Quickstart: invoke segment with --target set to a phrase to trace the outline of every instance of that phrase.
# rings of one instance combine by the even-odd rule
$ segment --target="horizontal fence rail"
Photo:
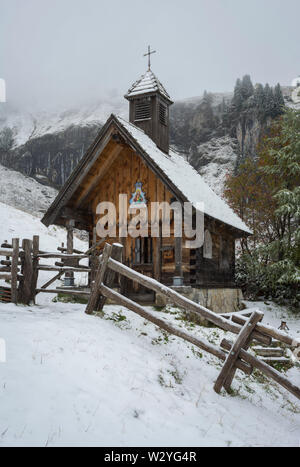
[[[153,279],[138,272],[133,270],[126,266],[110,258],[107,266],[114,271],[123,275],[128,278],[138,282],[140,284],[156,292],[165,296],[176,305],[185,309],[188,311],[196,314],[224,330],[237,334],[239,333],[242,326],[229,321],[221,316],[187,298],[175,291]],[[268,336],[264,336],[254,331],[254,338],[260,342],[269,344],[270,340]]]

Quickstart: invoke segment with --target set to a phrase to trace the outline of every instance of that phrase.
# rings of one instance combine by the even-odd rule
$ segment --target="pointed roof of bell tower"
[[[127,99],[132,97],[137,96],[144,94],[152,94],[158,92],[171,103],[172,101],[168,93],[162,84],[158,79],[151,69],[148,69],[146,73],[141,76],[130,88],[125,96]]]

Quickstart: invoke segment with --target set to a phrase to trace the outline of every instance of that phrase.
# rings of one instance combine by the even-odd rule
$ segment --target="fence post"
[[[86,314],[92,314],[96,310],[100,295],[101,295],[100,287],[103,281],[106,272],[108,261],[111,255],[112,247],[110,244],[106,244],[103,252],[102,259],[101,263],[97,271],[96,276],[94,281],[91,285],[91,291],[90,298],[85,311]]]
[[[20,286],[20,296],[19,298],[20,302],[26,305],[29,305],[31,300],[31,289],[33,269],[32,262],[32,240],[24,239],[22,243],[22,247],[23,249],[21,263],[22,261],[22,273],[23,277]]]
[[[98,259],[96,255],[96,248],[92,249],[91,255],[89,260],[91,269],[91,273],[89,275],[89,282],[91,285],[94,281],[96,276],[96,271],[98,263]],[[92,248],[96,246],[97,240],[96,232],[96,228],[94,227],[93,229],[90,247]]]
[[[127,285],[128,281],[126,279],[124,275],[119,274],[119,278],[120,292],[122,295],[126,295],[127,293]],[[122,253],[120,258],[119,261],[122,261],[123,264],[126,256],[126,237],[124,237],[120,238],[120,239],[122,246]]]
[[[11,297],[12,303],[18,304],[18,273],[19,251],[19,238],[14,238],[12,239],[12,243],[13,253],[11,263]]]
[[[263,314],[255,310],[247,320],[241,330],[238,336],[229,353],[221,371],[216,381],[214,386],[214,390],[219,393],[227,378],[231,376],[231,371],[235,364],[238,358],[241,349],[246,343],[249,339],[256,325],[261,319]]]
[[[39,257],[38,259],[39,249],[39,236],[35,235],[34,237],[33,235],[32,250],[32,271],[31,292],[31,299],[34,303],[35,302],[36,290],[37,289],[38,273],[39,273],[38,269]]]
[[[116,261],[120,262],[122,261],[122,257],[123,245],[114,243],[112,246],[111,257],[111,258],[116,260]],[[102,282],[108,287],[111,288],[113,285],[116,273],[110,269],[108,269],[105,274]],[[107,299],[105,296],[101,295],[96,306],[96,311],[101,311]]]
[[[74,231],[75,221],[73,220],[68,220],[66,225],[67,231],[67,254],[73,254],[74,252]],[[74,285],[74,272],[70,271],[65,273],[65,278],[67,281],[66,280],[65,285],[75,286]],[[75,265],[73,259],[69,259],[64,262],[65,267],[66,266],[70,266],[70,267]]]

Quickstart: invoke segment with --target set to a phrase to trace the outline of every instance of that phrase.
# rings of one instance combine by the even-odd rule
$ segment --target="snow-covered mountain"
[[[39,112],[29,112],[14,107],[8,103],[0,104],[0,139],[1,141],[1,132],[9,130],[6,135],[4,144],[0,141],[0,162],[7,167],[12,168],[47,184],[58,187],[62,186],[81,158],[103,124],[111,113],[125,115],[127,107],[125,100],[111,98],[108,102],[104,100],[72,109],[61,109],[57,111]]]
[[[89,146],[108,117],[112,113],[128,117],[128,104],[122,97],[107,97],[107,99],[80,106],[76,109],[61,109],[54,112],[28,112],[14,108],[8,103],[0,104],[0,138],[2,130],[9,128],[4,147],[0,148],[0,163],[5,166],[14,169],[43,183],[58,188],[62,186]],[[248,155],[254,156],[257,144],[267,122],[263,124],[254,113],[247,116],[246,121],[236,122],[235,128],[228,128],[224,122],[224,109],[231,101],[233,93],[210,93],[205,96],[211,102],[208,106],[204,96],[185,99],[177,102],[171,107],[170,122],[170,133],[171,145],[184,154],[209,184],[218,194],[222,194],[225,177],[236,165],[238,158]],[[287,105],[294,106],[291,100],[292,87],[282,87]]]
[[[0,106],[0,132],[5,128],[11,128],[13,141],[9,150],[3,151],[0,155],[0,163],[17,170],[49,185],[59,187],[63,184],[111,113],[127,117],[128,111],[128,104],[122,97],[83,106],[78,109],[71,109],[58,112],[30,113],[16,109],[8,104]],[[195,140],[195,133],[201,131],[201,103],[204,97],[194,97],[175,103],[171,112],[171,143],[182,152],[189,153],[190,148],[189,144]],[[227,170],[233,165],[237,155],[232,150],[234,143],[227,138],[223,143],[223,153],[227,155],[227,160],[231,155],[234,160],[224,165],[220,159],[218,168],[215,160],[211,160],[206,150],[205,164],[201,164],[201,172],[214,189],[215,185],[215,179],[221,173],[223,179]],[[233,95],[229,93],[213,93],[213,105],[215,109],[224,101],[228,103]],[[178,138],[174,135],[181,135],[183,128],[188,124],[194,133],[194,139],[186,138],[183,134],[181,147],[178,146]],[[222,146],[222,138],[212,145]],[[203,150],[200,146],[198,154],[202,154]],[[222,192],[222,183],[217,185]],[[197,170],[200,164],[195,164]]]
[[[128,114],[128,102],[121,96],[109,96],[107,99],[97,100],[93,102],[71,108],[62,108],[54,110],[44,111],[39,111],[23,109],[9,103],[0,103],[0,130],[7,127],[12,129],[14,133],[14,147],[22,146],[31,139],[39,138],[45,135],[61,133],[71,127],[81,126],[80,127],[99,125],[103,125],[111,113],[127,118]],[[182,109],[184,106],[188,112],[193,111],[197,113],[198,107],[203,100],[203,96],[196,96],[176,101],[171,111],[171,121],[174,121],[176,112],[172,112],[173,108],[180,109],[182,119],[180,124],[184,125],[186,114]],[[229,92],[226,93],[214,92],[210,93],[213,107],[218,107],[222,102],[229,103],[234,94]],[[283,86],[282,90],[287,103],[294,107],[291,99],[293,88],[289,86]]]
[[[114,113],[123,116],[127,116],[127,104],[124,99],[111,97],[107,100],[98,101],[78,107],[61,109],[54,111],[29,111],[18,108],[8,103],[0,104],[0,130],[7,127],[12,129],[14,134],[14,147],[16,148],[23,145],[30,140],[43,137],[45,135],[60,133],[71,127],[98,126],[103,124],[111,113]]]
[[[238,149],[236,140],[227,135],[228,136],[213,138],[207,142],[199,145],[196,150],[198,158],[194,161],[194,165],[200,174],[208,184],[219,196],[223,196],[224,186],[226,175],[233,172],[236,161]]]
[[[0,202],[5,204],[35,215],[41,217],[50,205],[56,196],[57,190],[51,187],[43,185],[39,183],[31,177],[26,176],[21,173],[5,167],[0,164]]]

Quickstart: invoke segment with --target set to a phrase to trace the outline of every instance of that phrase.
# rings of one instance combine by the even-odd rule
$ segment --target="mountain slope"
[[[0,245],[6,240],[11,242],[12,238],[27,239],[32,239],[34,235],[38,235],[40,238],[40,249],[45,251],[56,252],[58,247],[63,241],[66,245],[67,236],[66,229],[56,226],[45,227],[41,222],[40,218],[22,210],[5,204],[0,201]],[[81,251],[86,251],[88,247],[88,243],[79,239],[78,236],[74,236],[74,247]],[[41,285],[54,276],[51,272],[40,271],[39,276],[39,284]],[[86,273],[80,273],[76,278],[77,282],[86,281]],[[48,260],[44,259],[42,263],[55,265],[54,264],[56,260]],[[60,285],[60,282],[56,282],[52,286]]]
[[[207,142],[201,144],[196,148],[195,153],[191,156],[190,161],[203,178],[209,185],[219,196],[223,196],[225,178],[227,174],[232,173],[236,163],[238,151],[238,144],[236,140],[227,135],[227,136],[212,138]]]
[[[0,145],[0,163],[19,171],[29,176],[37,178],[47,184],[57,187],[62,186],[95,137],[111,111],[112,112],[127,116],[127,103],[125,101],[111,104],[103,103],[55,114],[49,114],[25,115],[9,107],[0,109],[0,130],[7,127],[13,129],[12,146],[9,150],[2,150]],[[203,131],[203,126],[207,124],[205,114],[202,110],[202,96],[175,103],[171,111],[171,144],[188,155],[192,148],[196,149],[196,143],[204,142],[213,137],[209,128]],[[215,93],[213,99],[213,105],[218,114],[218,107],[224,98],[229,103],[232,94],[219,94]],[[209,166],[210,160],[206,156],[206,163],[201,165],[203,169],[201,173],[205,173],[205,166]],[[234,143],[227,138],[223,145],[233,147]],[[208,172],[219,173],[215,169],[213,160],[212,167],[208,167]],[[221,137],[223,133],[219,131],[215,134]],[[202,135],[204,131],[207,137],[203,140]],[[234,160],[233,165],[237,154],[232,154]],[[198,169],[201,163],[194,164]],[[196,158],[195,151],[192,161]]]
[[[0,165],[0,202],[4,203],[8,205],[33,214],[41,216],[48,208],[56,196],[57,192],[54,188],[40,184],[32,178],[24,175],[19,172],[7,168]]]
[[[42,179],[48,185],[58,187],[62,186],[97,134],[103,124],[111,113],[125,114],[126,102],[115,98],[110,98],[106,101],[104,100],[78,108],[54,112],[43,112],[31,113],[14,108],[8,104],[0,105],[0,131],[8,127],[12,131],[10,148],[2,149],[0,140],[0,163],[35,178]]]
[[[14,135],[14,143],[15,147],[21,146],[31,139],[39,138],[45,135],[56,134],[63,132],[68,128],[77,126],[82,127],[103,124],[111,113],[123,115],[127,115],[127,104],[123,99],[110,97],[106,100],[96,101],[92,103],[76,108],[59,109],[55,111],[47,111],[49,112],[33,111],[29,112],[15,107],[8,103],[0,104],[0,129],[7,127],[13,129]]]
[[[0,163],[58,188],[62,186],[97,134],[103,124],[112,112],[127,117],[128,111],[127,101],[117,98],[108,98],[108,100],[86,105],[80,108],[49,113],[31,114],[14,109],[8,104],[0,105]],[[225,174],[233,170],[239,157],[255,156],[256,146],[263,131],[270,123],[270,118],[263,123],[258,118],[254,111],[248,111],[246,119],[242,112],[235,124],[234,128],[230,128],[230,122],[226,122],[226,113],[232,101],[233,93],[206,93],[202,96],[176,102],[171,108],[170,119],[170,142],[178,150],[186,154],[190,162],[204,177],[218,193],[222,192]],[[287,105],[291,105],[291,87],[282,88]],[[1,130],[8,128],[11,133],[6,136],[5,144],[1,144]]]
[[[16,237],[21,239],[25,238],[32,239],[33,235],[40,235],[40,248],[51,252],[56,251],[58,246],[60,246],[62,242],[66,242],[66,230],[63,228],[55,226],[46,227],[41,222],[40,218],[24,211],[0,202],[0,219],[5,220],[0,223],[0,244],[5,240],[11,241],[12,238]],[[84,250],[87,246],[87,244],[76,237],[74,237],[75,247],[80,250]]]

